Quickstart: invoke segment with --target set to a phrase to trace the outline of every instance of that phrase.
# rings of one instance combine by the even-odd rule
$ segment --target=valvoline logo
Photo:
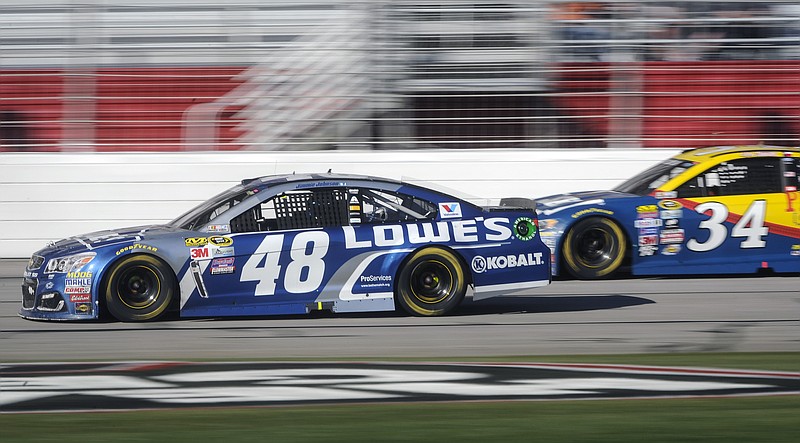
[[[457,202],[449,202],[447,203],[439,203],[439,211],[441,219],[454,218],[462,218],[461,204]]]

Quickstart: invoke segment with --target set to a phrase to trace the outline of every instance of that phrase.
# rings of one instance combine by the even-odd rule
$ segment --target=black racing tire
[[[109,313],[119,321],[130,322],[154,320],[161,316],[170,306],[176,293],[176,278],[170,268],[162,261],[154,256],[146,255],[130,255],[115,263],[104,280],[105,305]]]
[[[395,296],[398,303],[406,312],[416,316],[441,316],[450,312],[461,303],[466,292],[467,282],[461,262],[455,253],[447,249],[439,247],[429,247],[414,252],[407,259],[397,275],[395,287]]]
[[[617,223],[610,219],[602,217],[589,217],[578,222],[568,231],[562,246],[563,265],[574,278],[589,280],[607,278],[612,276],[617,272],[624,261],[627,249],[627,238],[621,227]]]

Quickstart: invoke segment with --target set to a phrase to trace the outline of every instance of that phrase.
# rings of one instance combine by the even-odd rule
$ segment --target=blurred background
[[[797,144],[800,131],[800,3],[793,1],[459,1],[231,0],[226,2],[198,0],[3,0],[0,4],[0,151],[169,151],[472,148],[615,148],[688,147],[738,143]]]

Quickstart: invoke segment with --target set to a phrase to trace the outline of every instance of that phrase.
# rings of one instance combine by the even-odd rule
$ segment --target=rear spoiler
[[[537,204],[536,204],[535,200],[526,198],[502,198],[500,201],[500,206],[507,207],[512,207],[526,209],[533,211],[536,211]]]

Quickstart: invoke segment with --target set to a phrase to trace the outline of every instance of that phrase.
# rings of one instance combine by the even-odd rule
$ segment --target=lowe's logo
[[[519,267],[543,265],[543,254],[539,252],[531,253],[515,255],[482,257],[484,256],[475,256],[472,260],[471,265],[473,272],[480,273],[496,269],[502,269]]]

